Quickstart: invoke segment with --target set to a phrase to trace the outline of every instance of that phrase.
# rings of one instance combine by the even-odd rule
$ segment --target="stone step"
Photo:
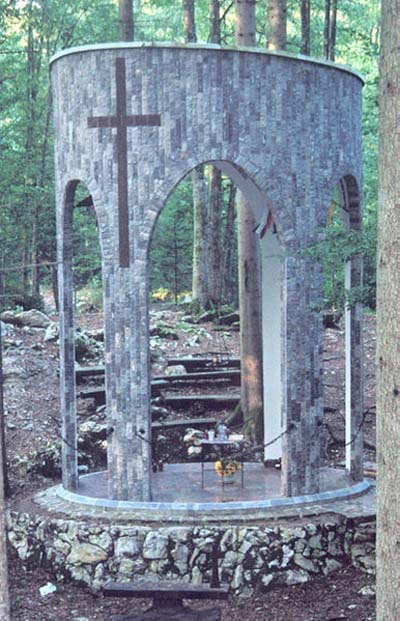
[[[196,404],[215,409],[234,409],[238,404],[240,399],[239,395],[175,395],[165,395],[163,399],[166,405],[178,409],[186,409]]]
[[[220,354],[216,354],[215,356],[183,357],[170,358],[166,361],[168,366],[183,365],[188,373],[199,371],[206,369],[210,370],[215,369],[233,368],[240,369],[240,358],[235,356],[231,356]]]

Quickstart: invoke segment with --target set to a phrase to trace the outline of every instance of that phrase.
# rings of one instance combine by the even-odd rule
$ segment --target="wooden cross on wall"
[[[161,126],[161,119],[159,114],[136,115],[126,115],[126,79],[125,58],[117,58],[115,62],[116,92],[116,114],[111,116],[87,117],[88,128],[117,128],[118,186],[118,217],[119,239],[119,259],[120,267],[129,267],[129,225],[128,202],[128,178],[127,155],[127,127],[150,126]]]

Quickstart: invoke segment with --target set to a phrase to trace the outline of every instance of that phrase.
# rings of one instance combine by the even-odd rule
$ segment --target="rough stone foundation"
[[[28,565],[43,564],[57,581],[70,580],[87,585],[97,591],[108,580],[129,581],[139,577],[150,579],[171,579],[197,583],[210,581],[211,560],[210,555],[214,541],[218,541],[221,554],[219,569],[221,580],[229,585],[232,591],[242,596],[249,596],[255,591],[265,591],[272,585],[290,585],[306,582],[319,574],[327,575],[350,563],[370,573],[375,569],[375,540],[376,524],[373,518],[350,519],[330,514],[322,519],[284,525],[220,526],[205,527],[190,526],[148,527],[129,524],[93,523],[11,512],[8,519],[9,539],[22,561]]]

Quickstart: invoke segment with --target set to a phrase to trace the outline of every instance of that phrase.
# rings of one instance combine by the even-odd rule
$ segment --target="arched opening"
[[[344,424],[344,445],[335,448],[337,455],[333,455],[334,460],[343,459],[346,470],[354,480],[358,481],[363,479],[363,397],[362,344],[363,306],[361,238],[361,215],[360,196],[356,180],[350,174],[341,179],[334,191],[328,213],[327,232],[323,261],[325,270],[325,305],[328,309],[328,322],[337,328],[344,325],[344,366],[337,352],[328,352],[326,366],[331,368],[326,374],[324,387],[327,424],[333,423],[333,429],[328,429],[331,439],[337,440]],[[340,331],[334,338],[340,345],[341,337]],[[344,384],[344,392],[340,391]]]
[[[352,252],[346,262],[345,277],[346,301],[345,320],[346,342],[346,445],[345,455],[346,469],[354,480],[359,481],[363,480],[363,420],[364,416],[363,405],[363,353],[362,349],[363,311],[362,295],[363,273],[363,262],[359,247]],[[357,235],[361,232],[362,220],[360,195],[357,183],[353,176],[347,175],[340,180],[340,190],[345,218],[345,222],[349,231]]]
[[[205,318],[216,319],[216,333],[198,338],[192,335],[201,333],[201,324],[194,324],[180,327],[188,330],[186,353],[212,369],[224,369],[224,363],[231,365],[229,373],[233,374],[233,366],[239,354],[239,336],[235,326],[224,325],[224,319],[231,321],[234,308],[225,308],[226,303],[237,306],[238,291],[237,276],[237,218],[234,202],[237,187],[241,188],[255,213],[257,225],[253,232],[257,240],[262,266],[260,287],[262,291],[260,302],[262,321],[262,346],[264,353],[263,391],[262,395],[265,405],[263,415],[265,452],[262,445],[249,457],[269,464],[278,462],[283,454],[279,436],[282,431],[282,345],[282,322],[283,251],[276,226],[266,198],[251,179],[235,166],[227,162],[209,162],[205,175],[198,168],[186,175],[169,195],[154,227],[149,249],[150,296],[158,300],[169,295],[168,289],[174,289],[169,296],[174,301],[191,299],[188,293],[193,281],[187,272],[193,270],[193,253],[197,250],[193,239],[192,194],[193,175],[202,175],[209,180],[206,188],[207,202],[206,217],[214,228],[217,221],[220,231],[218,242],[220,267],[221,313],[216,312],[211,300]],[[199,413],[209,420],[215,415],[217,421],[231,419],[229,406],[224,408],[222,412],[215,413],[212,405],[198,408],[194,405],[186,419],[198,419]],[[227,393],[231,403],[240,399],[240,389],[236,378],[236,388],[223,385],[213,390]],[[214,177],[211,164],[221,177],[222,196],[216,201],[212,194]],[[156,360],[152,373],[156,367],[158,379],[169,382],[165,356],[163,361]],[[179,356],[173,354],[176,342],[166,343],[166,349],[175,362],[179,363]],[[186,367],[181,369],[183,379],[173,378],[177,386],[189,380]],[[165,388],[164,398],[167,403],[172,403],[170,388]],[[216,219],[210,211],[210,205],[215,208],[215,202],[220,211]],[[169,287],[163,287],[160,278],[169,277]],[[242,426],[232,423],[233,431],[242,433]],[[153,357],[157,343],[150,337]],[[169,251],[169,256],[163,253],[161,244]],[[150,334],[154,332],[152,316],[150,324]],[[194,391],[199,393],[201,384],[197,384]],[[185,244],[182,239],[186,235],[190,240]],[[186,269],[181,265],[186,255]],[[157,468],[153,454],[153,470]],[[168,265],[172,271],[168,276]],[[215,424],[210,421],[209,428]],[[153,450],[157,450],[153,441]],[[207,379],[211,382],[211,374]]]
[[[65,192],[61,250],[62,274],[60,280],[60,320],[61,366],[60,376],[62,389],[61,394],[63,416],[62,433],[62,460],[63,484],[66,489],[77,489],[79,480],[79,474],[89,472],[91,459],[87,453],[85,459],[79,460],[79,424],[76,400],[78,375],[87,375],[82,373],[82,367],[99,364],[102,357],[101,337],[103,332],[101,267],[101,255],[95,210],[89,189],[82,181],[74,180],[67,185]],[[82,323],[81,311],[85,312],[86,321]],[[98,468],[99,463],[93,463],[94,468]]]

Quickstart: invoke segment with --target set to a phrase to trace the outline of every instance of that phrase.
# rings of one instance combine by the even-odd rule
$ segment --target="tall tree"
[[[268,0],[266,29],[267,43],[268,50],[285,50],[287,42],[287,7],[286,0]]]
[[[331,0],[331,13],[330,34],[329,41],[330,39],[329,50],[329,58],[332,62],[335,60],[336,42],[337,15],[337,0]]]
[[[241,370],[242,374],[240,407],[242,412],[245,432],[248,438],[253,439],[261,444],[263,440],[262,352],[261,290],[261,275],[259,241],[255,233],[256,223],[250,206],[242,193],[238,192],[237,206],[238,210],[239,277],[239,304],[241,323],[240,339],[241,353]],[[254,0],[235,0],[235,9],[236,13],[235,30],[237,44],[244,46],[254,46],[256,29]]]
[[[2,342],[2,334],[1,321],[0,324],[0,439],[2,460],[3,470],[3,490],[5,497],[9,497],[11,492],[9,481],[7,473],[7,466],[6,449],[4,409],[3,376]]]
[[[220,0],[210,0],[210,42],[212,43],[221,44],[221,30],[220,7]]]
[[[300,52],[305,55],[310,55],[310,34],[311,26],[310,22],[311,18],[310,9],[311,4],[310,0],[301,0],[301,47]]]
[[[228,200],[226,210],[225,229],[223,239],[223,250],[222,289],[222,296],[225,303],[232,305],[237,303],[237,299],[234,264],[234,253],[236,240],[235,231],[235,210],[236,186],[230,180]]]
[[[197,39],[196,35],[195,12],[195,0],[183,0],[183,18],[184,24],[185,42],[196,42]]]
[[[198,313],[208,305],[208,280],[207,257],[207,231],[208,227],[207,218],[207,189],[205,175],[204,165],[199,165],[191,172],[193,195],[193,260],[192,283],[192,310],[194,314]]]
[[[221,171],[212,165],[209,169],[210,180],[209,185],[208,224],[208,303],[212,308],[219,309],[221,302],[221,266],[222,268],[221,241],[222,207],[222,176]]]
[[[210,169],[209,192],[208,215],[208,306],[219,309],[222,299],[221,275],[222,269],[221,237],[223,196],[222,185],[222,176],[221,171],[211,165]],[[220,0],[211,0],[209,7],[210,15],[210,33],[209,37],[212,43],[221,44]]]
[[[324,34],[323,51],[325,59],[334,61],[335,59],[336,36],[337,18],[337,0],[325,0]]]
[[[6,537],[5,514],[5,446],[3,440],[3,409],[2,386],[2,371],[1,348],[1,324],[0,326],[0,403],[1,411],[0,411],[2,431],[2,436],[0,440],[0,620],[8,621],[10,613],[9,602],[8,577],[7,556]]]
[[[208,229],[207,216],[207,190],[204,165],[199,165],[193,170],[191,175],[193,194],[193,260],[192,283],[192,309],[193,313],[197,314],[208,305],[208,280],[207,257],[207,233]],[[193,43],[197,41],[195,16],[195,0],[183,0],[183,19],[185,42],[189,43]]]
[[[324,27],[323,40],[324,38],[323,45],[323,53],[325,59],[329,59],[330,51],[330,34],[331,12],[331,0],[325,0],[325,12]]]
[[[390,621],[400,618],[400,544],[399,540],[400,514],[400,500],[398,492],[400,477],[400,390],[399,367],[400,317],[398,300],[400,295],[400,262],[399,241],[400,213],[400,169],[398,155],[400,148],[400,135],[398,129],[398,121],[400,106],[400,0],[382,0],[382,37],[380,79],[379,182],[378,240],[377,264],[378,268],[377,295],[377,426],[378,468],[377,488],[378,492],[377,527],[377,621]]]
[[[133,0],[119,0],[119,19],[120,41],[134,41],[134,27],[133,4]]]

